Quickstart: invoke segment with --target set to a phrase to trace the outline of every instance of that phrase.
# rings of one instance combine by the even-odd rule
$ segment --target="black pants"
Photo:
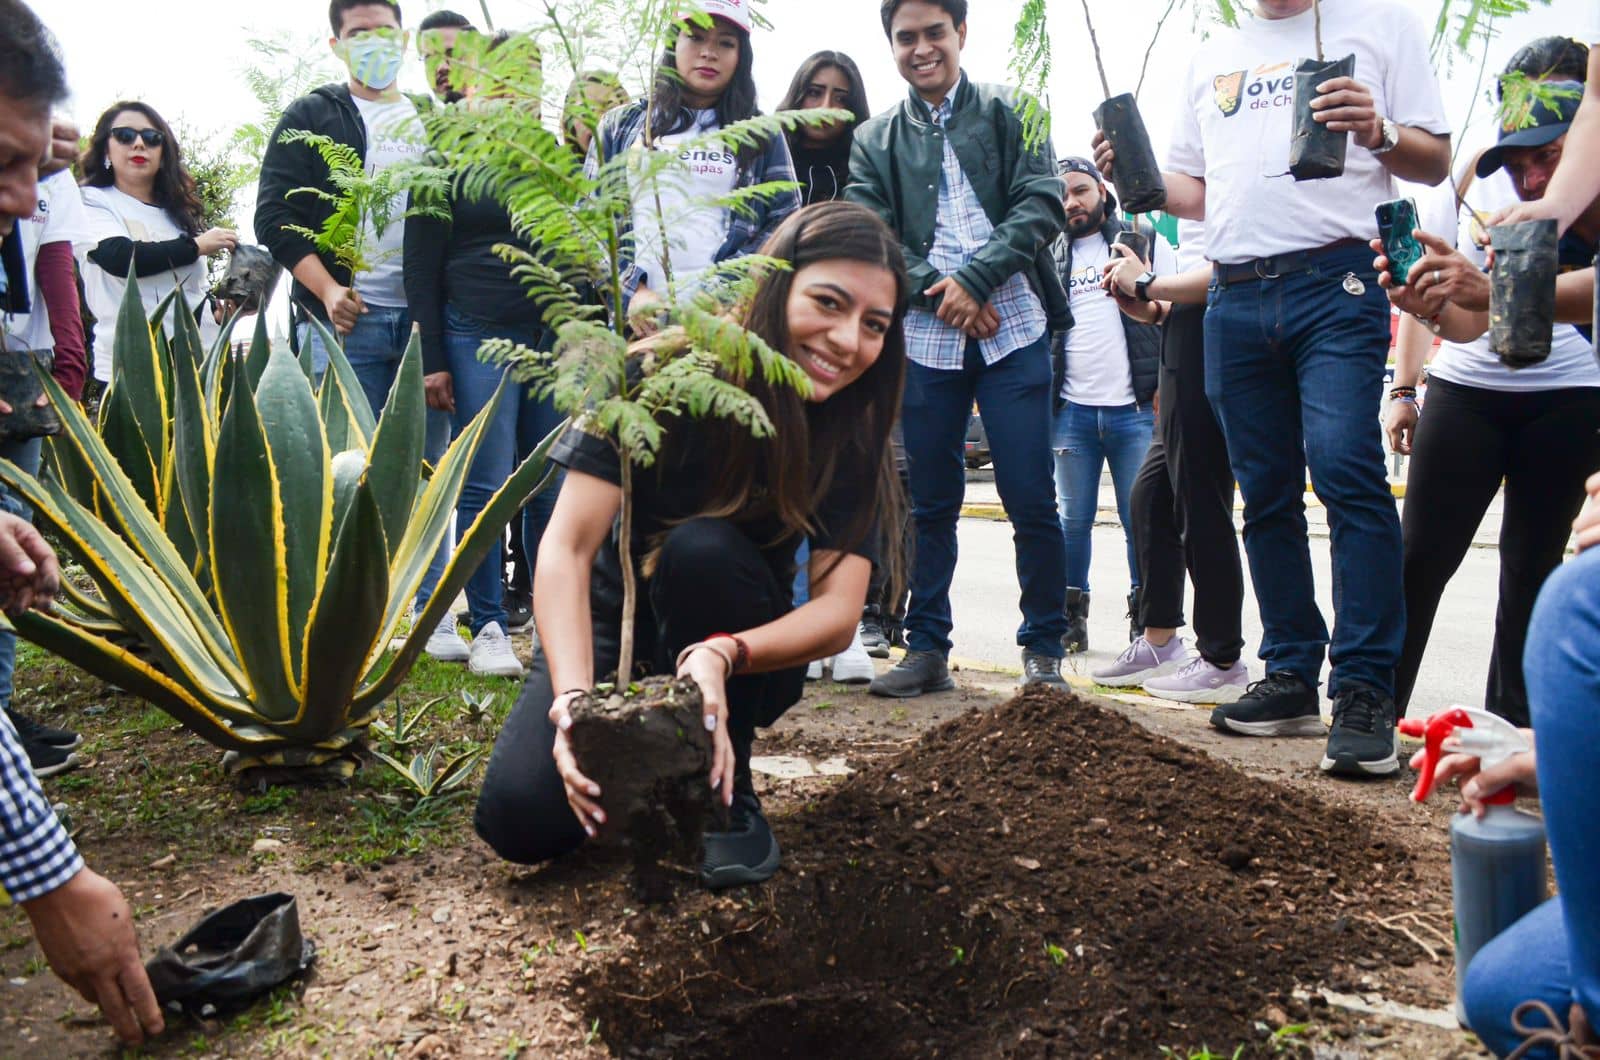
[[[1204,306],[1175,305],[1164,330],[1156,433],[1133,487],[1131,499],[1135,548],[1142,579],[1139,625],[1173,629],[1184,625],[1183,603],[1185,571],[1194,584],[1194,626],[1199,654],[1215,666],[1231,667],[1242,654],[1243,577],[1233,513],[1234,483],[1226,443],[1204,391]]]
[[[654,576],[643,585],[647,606],[640,607],[635,629],[637,654],[653,674],[671,674],[681,648],[715,633],[748,629],[775,620],[793,608],[790,588],[781,584],[755,543],[738,528],[725,520],[697,519],[674,528],[666,537]],[[552,759],[555,731],[547,716],[555,695],[543,651],[536,652],[520,696],[495,743],[475,811],[474,829],[502,858],[525,865],[543,861],[575,849],[586,837],[566,801],[564,786]],[[800,698],[804,682],[803,666],[780,671],[734,677],[728,684],[730,731],[741,781],[747,784],[754,728],[771,724]],[[597,560],[593,575],[594,671],[601,679],[615,669],[619,657],[620,578],[615,551],[608,546]]]
[[[898,526],[892,526],[885,520],[880,520],[879,554],[886,559],[893,554],[898,578],[892,578],[890,568],[885,561],[875,561],[872,565],[864,615],[879,621],[884,632],[895,642],[900,641],[909,595],[909,575],[914,558],[915,527],[909,502],[910,492],[909,469],[898,423],[893,436],[896,466],[901,488],[901,517]]]
[[[1413,443],[1402,522],[1407,628],[1396,680],[1396,702],[1403,715],[1414,690],[1417,674],[1444,588],[1459,567],[1491,500],[1504,481],[1504,510],[1499,541],[1500,576],[1494,640],[1484,707],[1522,727],[1530,723],[1522,665],[1527,627],[1537,595],[1547,576],[1562,562],[1572,523],[1583,503],[1585,478],[1600,466],[1600,388],[1579,387],[1527,392],[1496,391],[1433,379]]]

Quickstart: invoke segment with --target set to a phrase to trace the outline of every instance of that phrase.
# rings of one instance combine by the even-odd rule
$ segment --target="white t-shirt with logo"
[[[1342,177],[1298,182],[1288,173],[1296,63],[1315,54],[1313,10],[1304,13],[1277,21],[1242,15],[1240,30],[1220,32],[1197,49],[1184,84],[1168,158],[1168,169],[1206,180],[1206,240],[1212,261],[1228,263],[1320,247],[1345,238],[1376,238],[1374,206],[1395,196],[1395,183],[1376,155],[1350,142]],[[1392,0],[1323,0],[1321,17],[1324,54],[1331,60],[1355,53],[1354,78],[1370,89],[1378,113],[1400,124],[1437,134],[1448,132],[1440,90],[1429,60],[1424,32],[1414,13]]]
[[[1175,254],[1177,273],[1188,272],[1202,265],[1208,264],[1204,222],[1179,218],[1177,231],[1179,242]]]
[[[1553,330],[1550,356],[1542,363],[1517,370],[1506,367],[1491,350],[1487,334],[1469,343],[1441,342],[1428,368],[1430,376],[1457,384],[1492,390],[1521,392],[1571,387],[1600,387],[1600,371],[1590,342],[1570,324],[1556,324]],[[1456,249],[1481,268],[1487,257],[1473,236],[1473,216],[1468,208],[1458,210],[1452,185],[1435,188],[1418,206],[1421,229],[1448,237],[1454,233]],[[1500,168],[1485,178],[1477,178],[1467,190],[1467,205],[1486,217],[1519,201],[1508,175]]]
[[[1110,260],[1111,248],[1099,230],[1072,240],[1072,273],[1066,279],[1073,324],[1065,338],[1066,368],[1061,397],[1078,405],[1101,407],[1127,406],[1136,402],[1122,314],[1115,300],[1099,286],[1103,266]],[[1152,271],[1161,276],[1176,272],[1175,256],[1164,238],[1156,235],[1152,252]]]
[[[88,309],[95,316],[93,374],[100,381],[109,382],[112,376],[113,350],[116,322],[126,286],[126,278],[114,275],[90,261],[87,256],[102,240],[123,237],[139,242],[168,242],[185,234],[164,209],[143,202],[112,187],[85,187],[80,188],[87,223],[86,238],[76,246]],[[205,259],[201,258],[175,270],[137,276],[140,297],[148,317],[175,286],[181,286],[191,310],[198,308],[207,291]],[[216,332],[208,313],[200,313],[203,338]],[[165,323],[165,330],[171,335],[170,317]]]
[[[421,160],[426,150],[425,136],[415,105],[403,95],[391,100],[371,101],[352,96],[364,124],[366,136],[365,167],[370,176],[396,164]],[[367,255],[372,267],[354,278],[354,287],[365,302],[378,306],[397,308],[406,306],[403,277],[403,258],[405,194],[395,197],[389,222],[379,233],[369,217],[366,228]]]
[[[64,242],[74,246],[88,237],[88,222],[78,187],[69,171],[62,171],[40,182],[38,206],[33,216],[17,222],[17,235],[21,240],[31,313],[0,317],[0,330],[3,334],[5,347],[11,350],[49,350],[55,346],[47,309],[39,293],[35,278],[37,256],[40,246]]]
[[[680,165],[667,168],[654,183],[638,179],[633,188],[633,232],[635,240],[635,263],[644,271],[654,292],[666,294],[661,236],[665,230],[674,284],[680,296],[693,290],[700,276],[715,264],[716,254],[726,240],[730,223],[730,210],[716,203],[734,190],[738,173],[737,155],[723,144],[690,149],[688,143],[719,127],[715,110],[695,110],[693,124],[684,132],[657,137],[658,149],[678,152]],[[655,207],[658,192],[661,212]]]

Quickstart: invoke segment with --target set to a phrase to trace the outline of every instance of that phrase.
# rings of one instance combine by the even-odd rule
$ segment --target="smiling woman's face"
[[[687,22],[680,32],[674,50],[677,71],[682,80],[684,102],[693,107],[706,109],[714,106],[732,81],[740,60],[740,36],[733,26],[719,18],[713,18],[710,28]]]
[[[142,112],[131,108],[118,112],[111,124],[111,130],[130,129],[142,135],[134,136],[132,144],[123,144],[116,134],[109,137],[107,149],[114,176],[124,182],[138,184],[153,181],[161,162],[162,151],[167,149],[165,144],[151,145],[146,142],[146,130],[155,131],[155,124]]]
[[[846,259],[830,259],[807,265],[795,273],[786,306],[788,342],[784,352],[806,372],[812,383],[811,401],[822,402],[852,384],[878,360],[893,322],[897,291],[894,274],[884,266]]]

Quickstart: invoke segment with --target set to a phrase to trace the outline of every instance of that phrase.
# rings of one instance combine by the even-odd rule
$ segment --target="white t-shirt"
[[[55,347],[47,309],[39,294],[35,279],[36,259],[40,246],[63,242],[74,246],[88,237],[88,222],[78,187],[69,171],[62,171],[40,182],[38,208],[32,217],[18,222],[18,236],[21,240],[31,312],[27,314],[7,315],[0,322],[6,348],[14,350],[47,350]]]
[[[1294,68],[1300,59],[1316,55],[1311,9],[1293,17],[1273,21],[1243,15],[1240,29],[1218,33],[1196,50],[1181,95],[1168,161],[1169,170],[1205,179],[1207,240],[1211,260],[1229,263],[1319,247],[1346,238],[1376,238],[1375,204],[1395,197],[1395,183],[1375,155],[1350,143],[1342,177],[1300,182],[1287,175],[1294,93]],[[1371,90],[1378,113],[1400,124],[1442,135],[1448,131],[1440,90],[1429,60],[1424,33],[1414,14],[1392,0],[1322,0],[1323,53],[1332,60],[1355,53],[1354,77]]]
[[[1591,344],[1571,324],[1558,324],[1553,328],[1551,353],[1543,363],[1520,369],[1507,368],[1490,349],[1488,335],[1467,343],[1441,342],[1428,370],[1430,375],[1456,384],[1500,391],[1520,392],[1571,387],[1600,387],[1600,371]],[[1426,231],[1445,235],[1454,234],[1456,248],[1481,268],[1487,258],[1473,237],[1473,217],[1467,208],[1457,209],[1453,188],[1447,184],[1432,190],[1418,205],[1420,226]],[[1476,179],[1466,192],[1467,203],[1486,217],[1518,201],[1513,185],[1502,168],[1484,178]]]
[[[1074,326],[1066,333],[1066,370],[1061,396],[1075,404],[1100,407],[1126,406],[1136,402],[1122,314],[1116,303],[1099,285],[1102,268],[1110,259],[1111,249],[1103,235],[1097,231],[1072,241],[1072,273],[1066,279]],[[1175,256],[1163,237],[1154,236],[1152,252],[1152,271],[1165,276],[1175,271]]]
[[[88,259],[87,255],[104,239],[125,237],[137,242],[167,242],[185,234],[163,208],[145,203],[112,187],[82,187],[80,191],[87,221],[87,238],[77,244],[77,256],[89,310],[95,317],[93,374],[101,382],[110,382],[116,322],[126,285],[126,279],[109,273]],[[208,289],[204,257],[178,269],[137,277],[141,300],[148,316],[175,287],[180,285],[192,310],[198,308]],[[202,335],[215,330],[207,313],[201,313]],[[170,335],[171,324],[168,318],[165,328]]]
[[[1176,272],[1181,273],[1190,271],[1208,262],[1205,238],[1205,225],[1203,221],[1178,219],[1178,246],[1175,253],[1176,265]]]
[[[636,265],[645,272],[652,290],[666,294],[661,237],[664,226],[675,286],[681,296],[693,290],[700,275],[710,268],[729,231],[730,210],[715,203],[733,192],[738,174],[737,156],[725,146],[690,149],[684,145],[719,127],[715,110],[694,110],[694,122],[685,132],[657,137],[658,150],[677,150],[681,165],[665,169],[653,190],[645,180],[636,181],[633,191],[633,227]],[[656,210],[656,193],[660,199],[660,214]]]
[[[366,140],[365,164],[368,174],[373,175],[397,163],[421,160],[426,150],[425,135],[414,104],[403,95],[393,100],[371,101],[352,96],[365,126]],[[403,276],[404,211],[406,203],[403,193],[393,203],[390,221],[380,234],[368,218],[366,237],[371,268],[354,278],[354,287],[364,301],[374,305],[395,308],[406,306]]]

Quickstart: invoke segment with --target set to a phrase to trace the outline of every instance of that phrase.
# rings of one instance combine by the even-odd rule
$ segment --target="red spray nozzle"
[[[1459,729],[1482,730],[1481,735],[1473,738],[1461,750],[1465,753],[1476,754],[1485,765],[1495,764],[1511,754],[1527,748],[1520,734],[1508,721],[1486,712],[1462,707],[1454,707],[1423,720],[1402,719],[1398,727],[1403,734],[1424,740],[1423,765],[1412,799],[1417,802],[1425,801],[1435,785],[1437,765],[1443,753],[1443,742]],[[1493,793],[1482,801],[1494,805],[1515,802],[1515,791],[1508,786]]]

